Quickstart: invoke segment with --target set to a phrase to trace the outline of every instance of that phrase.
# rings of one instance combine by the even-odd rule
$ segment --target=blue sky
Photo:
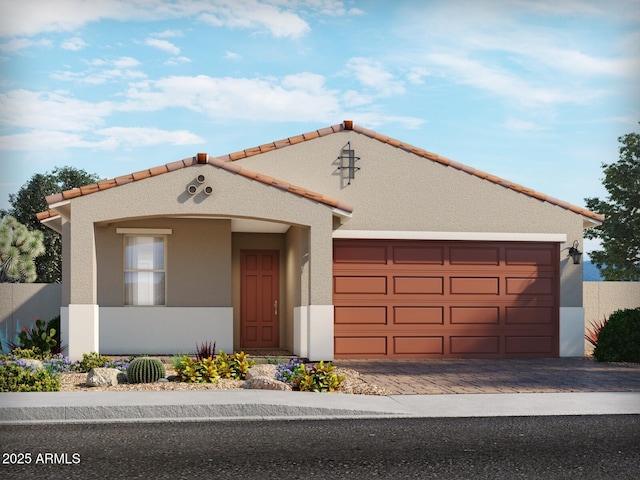
[[[581,206],[585,197],[604,196],[601,164],[618,160],[618,136],[640,129],[640,0],[585,1],[529,0],[424,1],[414,0],[174,0],[0,0],[0,208],[8,208],[8,198],[33,176],[68,164],[108,179],[203,152],[220,155],[351,120],[360,125]]]

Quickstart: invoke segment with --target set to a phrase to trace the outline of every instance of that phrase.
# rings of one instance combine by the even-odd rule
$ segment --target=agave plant
[[[585,338],[592,346],[596,347],[598,342],[598,338],[601,328],[606,324],[608,319],[603,314],[603,319],[600,321],[595,320],[590,322],[590,327],[587,327],[585,335],[584,334]]]

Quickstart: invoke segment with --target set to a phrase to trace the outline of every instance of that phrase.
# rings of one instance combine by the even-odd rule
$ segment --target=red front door
[[[275,250],[241,250],[241,348],[279,348],[279,252]]]

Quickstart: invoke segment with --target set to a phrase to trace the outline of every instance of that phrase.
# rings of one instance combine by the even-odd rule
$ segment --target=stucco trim
[[[117,234],[142,235],[169,235],[173,233],[173,229],[153,228],[117,228],[116,231]]]
[[[334,239],[385,239],[408,240],[456,240],[479,241],[512,241],[535,242],[552,242],[563,243],[567,241],[567,234],[559,233],[527,233],[505,232],[441,232],[419,231],[388,231],[366,230],[335,230],[332,235]]]

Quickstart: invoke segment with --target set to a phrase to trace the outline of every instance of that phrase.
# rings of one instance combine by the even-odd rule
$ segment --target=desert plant
[[[171,356],[171,364],[173,369],[176,370],[179,368],[185,356],[189,356],[185,353],[181,354]]]
[[[216,363],[214,359],[210,357],[200,360],[195,360],[186,355],[185,354],[175,368],[177,377],[182,381],[192,383],[197,382],[208,383],[206,382],[214,383],[219,380],[219,376]]]
[[[33,349],[45,356],[57,353],[60,353],[59,343],[55,338],[57,332],[55,328],[49,326],[44,320],[36,319],[36,324],[31,330],[24,328],[18,336],[18,344],[10,342],[9,345],[13,351],[16,348]]]
[[[46,370],[50,373],[64,373],[73,371],[75,368],[76,362],[71,361],[68,357],[64,356],[61,354],[56,354],[52,356],[43,360],[43,365]]]
[[[91,369],[96,368],[105,367],[107,363],[111,360],[109,357],[101,355],[96,352],[91,352],[89,353],[83,353],[82,359],[76,363],[76,370],[79,372],[89,372]]]
[[[9,214],[0,218],[0,282],[23,283],[30,283],[35,281],[37,277],[35,258],[43,254],[45,250],[43,243],[43,232],[30,230]]]
[[[288,384],[293,386],[293,381],[298,375],[301,369],[303,364],[303,360],[299,358],[292,358],[289,362],[277,364],[275,378],[280,381]]]
[[[585,339],[594,347],[596,347],[598,342],[598,336],[602,328],[607,322],[607,318],[603,314],[603,319],[600,321],[594,320],[590,321],[590,327],[587,327],[585,335]]]
[[[34,369],[29,367],[25,367],[14,363],[0,364],[0,392],[51,392],[60,390],[60,381],[57,375],[52,374],[43,368]]]
[[[256,363],[252,360],[248,359],[248,355],[244,352],[235,352],[230,356],[220,350],[219,354],[216,356],[215,361],[218,373],[221,378],[229,378],[239,380],[245,380],[247,371]]]
[[[11,349],[10,353],[6,355],[2,355],[7,359],[16,360],[20,358],[33,359],[37,359],[42,360],[43,356],[41,352],[33,348],[25,348],[17,347],[12,349]]]
[[[111,359],[107,361],[104,365],[105,368],[113,368],[117,369],[121,371],[126,371],[128,368],[130,361],[129,359],[118,358],[116,359]]]
[[[152,383],[156,382],[160,379],[165,377],[166,373],[165,367],[160,359],[155,357],[138,357],[131,360],[127,369],[127,381],[130,383]]]
[[[200,345],[196,342],[196,360],[198,361],[203,360],[209,358],[215,358],[216,342],[210,342],[205,342]]]
[[[344,380],[344,376],[336,374],[336,367],[329,362],[325,363],[321,360],[320,363],[308,365],[302,364],[293,380],[293,386],[295,390],[319,392],[334,392]]]
[[[598,336],[597,343],[593,354],[595,359],[599,361],[612,362],[640,362],[640,308],[630,309],[618,310],[611,314],[607,322],[601,329]]]

